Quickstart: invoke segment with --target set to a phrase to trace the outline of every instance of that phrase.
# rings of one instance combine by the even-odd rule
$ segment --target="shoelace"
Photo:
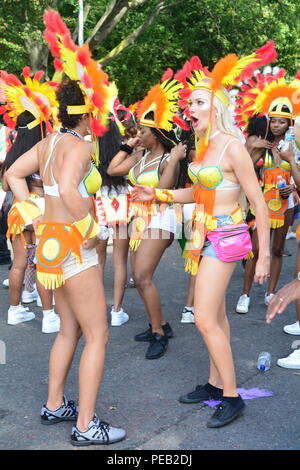
[[[70,408],[72,410],[73,414],[77,414],[77,408],[75,402],[73,400],[69,400],[67,403],[66,408]]]
[[[96,424],[92,426],[92,429],[97,429],[96,433],[93,436],[93,437],[100,438],[104,440],[108,443],[109,441],[109,432],[110,428],[109,424],[103,421],[98,421],[98,423],[94,423]]]
[[[217,405],[217,409],[215,413],[215,417],[218,418],[223,410],[226,406],[226,404],[225,403],[221,403]]]

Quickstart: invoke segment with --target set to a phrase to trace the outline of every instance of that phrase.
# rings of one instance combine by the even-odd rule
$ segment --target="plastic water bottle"
[[[286,131],[285,135],[285,139],[283,144],[281,148],[283,150],[281,151],[286,151],[289,149],[289,145],[292,144],[292,148],[294,155],[295,160],[298,166],[299,164],[300,166],[300,151],[297,147],[295,140],[295,134],[294,127],[290,126],[288,130]]]
[[[261,352],[258,357],[257,364],[258,371],[259,370],[263,372],[269,370],[271,366],[271,354],[268,352]]]
[[[286,182],[284,178],[280,175],[277,178],[277,185],[278,189],[281,189],[285,187],[286,186]]]

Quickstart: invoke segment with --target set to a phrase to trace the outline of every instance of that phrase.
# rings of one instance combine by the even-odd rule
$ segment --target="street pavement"
[[[126,288],[124,307],[131,317],[127,324],[118,327],[110,327],[110,338],[108,346],[105,371],[97,403],[97,411],[102,420],[127,429],[127,438],[122,442],[100,448],[114,451],[123,450],[239,450],[278,449],[291,450],[300,448],[300,370],[290,370],[281,368],[276,365],[277,358],[285,357],[292,352],[292,343],[300,337],[285,334],[282,329],[283,325],[295,322],[295,306],[291,305],[284,315],[278,316],[270,326],[265,323],[264,286],[253,286],[250,312],[246,315],[235,314],[235,306],[242,289],[243,268],[240,264],[234,273],[227,296],[227,309],[232,331],[232,345],[239,387],[247,389],[258,388],[272,391],[273,397],[248,400],[245,414],[229,426],[219,429],[208,429],[205,424],[214,411],[204,404],[183,405],[178,402],[179,395],[193,390],[197,384],[206,382],[208,371],[208,356],[205,346],[194,325],[180,323],[181,311],[185,303],[187,276],[184,271],[178,243],[174,242],[164,255],[155,275],[155,281],[160,290],[165,317],[171,324],[175,334],[164,357],[150,361],[144,358],[148,343],[138,343],[133,340],[134,335],[148,328],[144,307],[135,288]],[[41,425],[39,416],[41,405],[45,402],[47,394],[47,373],[49,351],[55,334],[41,334],[42,312],[34,303],[30,305],[36,314],[36,320],[14,326],[7,326],[8,290],[2,287],[2,282],[7,276],[7,266],[0,266],[0,347],[6,346],[6,364],[0,364],[0,450],[75,450],[69,439],[72,424],[65,422],[50,426]],[[293,275],[296,249],[296,240],[288,240],[285,247],[294,255],[285,258],[278,288],[290,281]],[[69,399],[78,399],[77,379],[81,342],[66,385],[66,394]],[[108,254],[105,276],[108,313],[112,302],[112,275],[111,254]],[[257,370],[256,361],[260,351],[269,351],[272,356],[272,369],[263,373]],[[99,449],[99,445],[83,448],[89,450]]]

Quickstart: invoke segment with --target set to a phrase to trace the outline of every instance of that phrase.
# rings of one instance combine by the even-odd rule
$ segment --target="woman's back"
[[[73,223],[74,219],[66,208],[60,193],[62,183],[65,183],[71,173],[75,176],[70,183],[70,190],[75,190],[91,167],[89,156],[91,153],[91,144],[72,135],[56,133],[48,136],[38,144],[39,169],[43,182],[45,194],[45,213],[43,219],[46,221],[51,221]],[[84,198],[89,213],[93,209],[93,204],[90,198]],[[77,157],[78,153],[83,157],[78,161]]]

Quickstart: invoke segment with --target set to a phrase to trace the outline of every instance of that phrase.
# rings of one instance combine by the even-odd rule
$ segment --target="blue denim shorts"
[[[201,256],[204,257],[210,257],[218,259],[217,255],[213,246],[211,242],[207,239],[205,241],[201,252]],[[232,217],[229,215],[220,215],[215,217],[217,220],[217,227],[220,227],[226,225],[234,224]]]

